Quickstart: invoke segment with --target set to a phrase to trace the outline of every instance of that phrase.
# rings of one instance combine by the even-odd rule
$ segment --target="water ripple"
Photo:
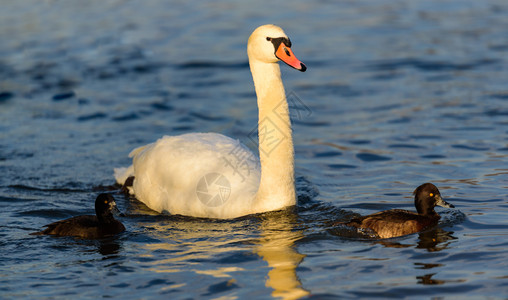
[[[174,65],[176,69],[181,69],[235,69],[248,69],[249,65],[248,62],[227,62],[207,61],[192,61]]]
[[[385,156],[369,153],[360,153],[356,155],[356,157],[363,161],[368,162],[384,161],[388,161],[392,159],[392,158]]]
[[[375,71],[394,71],[406,68],[413,68],[424,71],[436,71],[440,72],[445,71],[460,71],[469,70],[488,65],[498,64],[500,61],[496,59],[480,59],[475,61],[464,63],[455,63],[447,61],[434,61],[415,58],[405,58],[401,59],[385,60],[375,61],[368,63],[361,69]]]

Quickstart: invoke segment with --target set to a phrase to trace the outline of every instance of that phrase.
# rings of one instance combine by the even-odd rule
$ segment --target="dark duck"
[[[435,212],[434,207],[439,206],[447,208],[454,208],[454,206],[443,200],[437,187],[431,183],[424,183],[414,190],[414,201],[417,213],[411,211],[398,209],[388,210],[361,217],[355,218],[346,223],[335,223],[352,227],[370,230],[374,232],[378,237],[383,239],[401,236],[419,232],[426,229],[435,226],[441,217]]]
[[[112,195],[102,193],[96,198],[95,205],[96,216],[90,215],[86,215],[78,216],[45,225],[47,228],[39,232],[32,233],[32,235],[72,236],[87,239],[96,239],[114,235],[125,231],[124,225],[113,217],[113,212],[119,213],[116,203]]]

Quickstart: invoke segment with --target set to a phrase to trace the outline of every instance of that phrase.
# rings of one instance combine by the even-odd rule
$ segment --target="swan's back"
[[[259,162],[249,150],[237,140],[232,139],[220,134],[210,133],[194,133],[177,136],[165,136],[155,142],[132,151],[133,163],[133,174],[135,178],[132,189],[137,199],[145,203],[150,208],[159,212],[167,211],[173,214],[191,215],[198,217],[232,218],[250,213],[255,196],[259,186],[260,174]]]

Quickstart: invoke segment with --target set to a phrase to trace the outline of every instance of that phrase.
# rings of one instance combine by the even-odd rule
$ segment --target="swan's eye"
[[[268,41],[269,41],[273,40],[269,37],[266,37],[267,42]]]

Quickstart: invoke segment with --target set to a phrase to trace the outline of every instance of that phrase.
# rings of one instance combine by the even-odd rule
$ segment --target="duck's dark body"
[[[420,215],[414,212],[398,209],[379,212],[374,214],[353,219],[344,225],[359,228],[370,229],[376,233],[381,238],[388,238],[406,235],[418,232],[424,230],[437,224],[440,218],[438,214],[427,216]]]
[[[106,223],[100,223],[97,216],[89,215],[82,215],[59,221],[46,225],[45,224],[46,229],[42,231],[34,233],[34,234],[40,235],[73,236],[88,239],[95,239],[115,235],[124,231],[126,231],[124,225],[120,222],[114,219],[110,222]]]
[[[85,215],[73,217],[68,219],[59,221],[46,225],[47,228],[39,232],[32,233],[32,235],[44,235],[67,236],[71,236],[89,239],[95,239],[115,235],[124,231],[126,231],[124,225],[113,217],[112,210],[118,210],[113,197],[108,194],[100,194],[97,198],[95,204],[96,216],[90,215]]]
[[[369,229],[377,234],[381,238],[388,238],[406,235],[418,232],[437,225],[440,217],[434,210],[435,205],[454,208],[454,206],[442,200],[439,190],[432,183],[425,183],[417,188],[414,192],[415,198],[415,207],[419,213],[399,209],[395,209],[384,211],[353,219],[346,223],[338,223],[340,224],[352,227]]]

